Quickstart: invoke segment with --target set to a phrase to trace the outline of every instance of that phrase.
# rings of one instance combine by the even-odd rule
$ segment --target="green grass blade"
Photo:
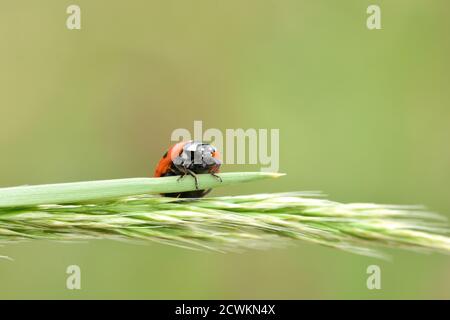
[[[177,182],[178,177],[174,177],[154,178],[136,178],[92,181],[54,184],[23,186],[4,188],[0,188],[0,208],[11,207],[21,207],[45,204],[53,204],[76,203],[86,201],[95,201],[140,194],[153,193],[160,193],[181,192],[195,190],[194,178],[187,176]],[[241,183],[282,176],[284,174],[260,172],[237,172],[233,173],[223,173],[218,175],[222,178],[222,183],[209,174],[198,175],[200,189],[206,189],[232,185]]]

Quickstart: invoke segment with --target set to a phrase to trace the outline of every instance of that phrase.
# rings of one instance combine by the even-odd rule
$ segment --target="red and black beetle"
[[[163,156],[156,167],[154,175],[156,177],[175,176],[181,176],[177,179],[182,179],[185,175],[190,175],[195,179],[195,183],[197,190],[184,192],[170,193],[162,194],[165,196],[172,197],[193,198],[202,197],[208,193],[212,189],[199,190],[197,174],[209,173],[221,181],[221,179],[217,174],[219,170],[221,163],[219,159],[219,153],[215,147],[209,144],[191,140],[180,142],[172,146]]]

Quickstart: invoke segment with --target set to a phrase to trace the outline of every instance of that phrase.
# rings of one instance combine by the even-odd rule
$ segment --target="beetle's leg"
[[[176,170],[177,168],[181,173],[177,179],[177,181],[179,181],[183,178],[188,174],[185,167],[183,166],[176,166]],[[172,169],[172,172],[177,173],[176,171]]]
[[[178,176],[177,180],[176,180],[177,182],[181,180],[186,174],[185,172],[181,171],[181,175],[179,169],[178,171],[172,168],[169,168],[170,172],[173,173],[174,176]]]
[[[177,181],[179,181],[186,175],[187,175],[186,167],[184,165],[183,159],[179,156],[172,160],[173,169],[172,167],[171,170],[175,175],[180,175],[177,179]]]
[[[214,177],[220,182],[223,182],[222,178],[220,176],[213,172],[209,173]]]
[[[191,170],[190,169],[186,169],[187,173],[188,174],[192,176],[194,178],[195,182],[195,186],[197,190],[199,189],[198,178],[196,174],[197,173],[195,173]]]
[[[170,172],[175,173],[173,174],[178,175],[178,172],[171,167],[169,167]]]
[[[201,195],[202,198],[204,196],[211,192],[212,189],[211,188],[209,189],[204,190],[202,194]]]

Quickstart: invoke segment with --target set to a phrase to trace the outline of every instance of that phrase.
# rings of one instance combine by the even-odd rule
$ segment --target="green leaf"
[[[104,200],[117,197],[122,197],[140,194],[153,193],[162,193],[181,192],[195,190],[195,185],[193,177],[187,176],[179,180],[177,175],[173,177],[153,178],[137,178],[91,181],[25,186],[5,188],[0,188],[0,208],[11,207],[23,207],[44,204],[53,204],[76,203],[84,201],[93,201]],[[201,189],[213,188],[260,180],[270,178],[274,178],[282,176],[284,174],[260,172],[236,172],[232,173],[223,173],[218,175],[222,178],[222,182],[209,174],[198,175],[199,187]]]

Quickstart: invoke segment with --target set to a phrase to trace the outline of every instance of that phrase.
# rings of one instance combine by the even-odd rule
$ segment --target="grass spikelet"
[[[366,203],[343,204],[324,199],[318,193],[304,192],[292,192],[192,199],[176,199],[149,195],[127,196],[89,203],[65,204],[42,204],[24,207],[6,207],[0,209],[0,243],[9,243],[27,240],[48,240],[69,241],[99,239],[107,239],[125,241],[151,241],[193,249],[221,251],[230,251],[288,245],[300,240],[364,255],[381,256],[376,247],[389,247],[450,253],[450,239],[445,221],[442,217],[415,206],[382,205]]]

